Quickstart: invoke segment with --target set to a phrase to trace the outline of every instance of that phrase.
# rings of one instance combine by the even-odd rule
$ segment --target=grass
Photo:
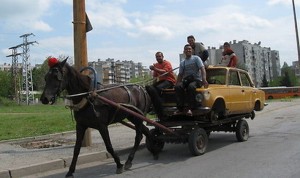
[[[7,105],[0,105],[0,140],[5,140],[36,136],[38,136],[61,132],[75,130],[75,122],[72,118],[70,110],[65,108],[63,104],[53,105],[14,105],[11,104]]]
[[[75,130],[75,120],[73,120],[70,109],[66,109],[62,103],[53,105],[44,105],[40,104],[34,105],[18,105],[13,102],[7,100],[0,97],[0,141],[5,140],[22,138],[38,136],[68,131]],[[148,118],[152,119],[155,117],[152,115],[147,115]]]

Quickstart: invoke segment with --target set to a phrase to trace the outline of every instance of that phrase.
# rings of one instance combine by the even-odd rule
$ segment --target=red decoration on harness
[[[48,65],[50,68],[54,66],[59,62],[56,58],[52,57],[53,58],[49,58],[48,61]]]

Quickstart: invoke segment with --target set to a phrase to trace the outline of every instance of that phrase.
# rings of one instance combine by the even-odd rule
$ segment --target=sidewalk
[[[20,177],[35,174],[41,172],[69,167],[72,158],[76,135],[74,131],[63,133],[24,139],[5,141],[0,142],[0,178]],[[88,147],[82,147],[77,165],[101,160],[109,158],[109,155],[106,150],[100,133],[96,130],[92,129],[91,133],[92,139],[92,146]],[[133,147],[135,135],[135,131],[127,127],[120,124],[116,124],[109,127],[110,136],[113,147],[119,154]],[[145,138],[142,139],[141,146],[145,142]],[[49,147],[47,148],[37,148],[39,147]]]

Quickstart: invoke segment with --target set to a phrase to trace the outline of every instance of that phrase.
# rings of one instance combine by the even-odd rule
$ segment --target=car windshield
[[[228,70],[224,69],[209,69],[206,71],[207,75],[207,80],[209,84],[218,84],[225,85],[226,83],[226,71]]]

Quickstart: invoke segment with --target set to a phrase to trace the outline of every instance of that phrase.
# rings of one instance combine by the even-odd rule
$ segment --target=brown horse
[[[56,97],[65,89],[71,97],[73,105],[74,115],[76,122],[76,143],[74,149],[73,158],[68,172],[65,177],[72,177],[76,167],[76,164],[86,129],[91,128],[97,129],[100,133],[104,141],[107,150],[112,156],[117,166],[117,173],[122,173],[123,169],[129,169],[132,165],[132,161],[140,143],[143,134],[150,139],[150,134],[148,129],[141,120],[127,113],[109,105],[90,95],[89,94],[91,90],[91,78],[82,74],[66,63],[66,60],[52,64],[45,78],[46,84],[40,99],[43,104],[52,104],[56,101]],[[144,113],[148,112],[151,103],[148,95],[142,87],[137,85],[124,85],[119,87],[115,86],[114,87],[108,86],[104,87],[97,94],[117,103],[122,103],[127,105],[130,109],[140,113]],[[120,122],[126,118],[135,125],[136,134],[135,138],[135,142],[133,147],[124,166],[121,164],[119,156],[115,152],[112,146],[107,126],[113,123]],[[103,89],[108,87],[112,87],[109,89]]]

